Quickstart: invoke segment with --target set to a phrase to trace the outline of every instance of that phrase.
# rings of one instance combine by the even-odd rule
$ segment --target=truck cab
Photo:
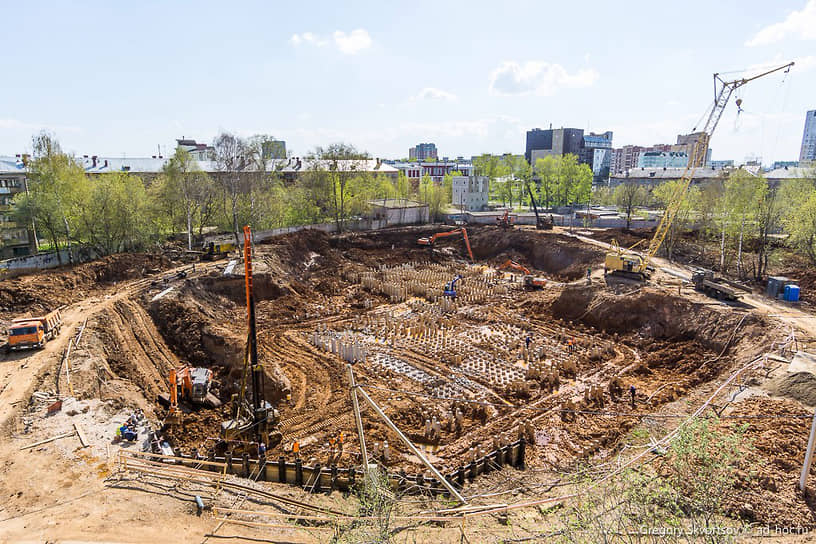
[[[41,321],[26,320],[13,322],[8,332],[8,342],[7,346],[8,350],[15,349],[22,349],[34,347],[42,348],[45,343],[45,332]]]

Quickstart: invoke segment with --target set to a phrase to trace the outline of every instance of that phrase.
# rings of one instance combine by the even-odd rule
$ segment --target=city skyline
[[[69,153],[114,156],[149,156],[170,151],[178,137],[209,143],[221,129],[245,136],[263,132],[284,140],[296,156],[338,141],[349,142],[377,157],[400,158],[415,142],[434,141],[443,157],[469,156],[484,153],[523,153],[525,132],[536,127],[576,127],[588,132],[614,131],[614,146],[672,143],[677,134],[690,132],[711,101],[711,72],[798,62],[784,83],[782,74],[751,83],[741,95],[743,114],[731,103],[712,142],[713,158],[742,162],[747,155],[760,155],[765,163],[798,158],[804,112],[815,107],[807,92],[816,82],[816,56],[810,55],[816,35],[816,0],[770,3],[754,2],[742,6],[705,4],[708,16],[700,21],[696,9],[682,10],[658,25],[648,2],[631,2],[624,22],[613,6],[594,4],[589,12],[580,6],[542,6],[525,2],[510,3],[507,9],[522,15],[511,25],[494,25],[489,4],[417,4],[417,10],[363,3],[349,7],[323,3],[287,7],[286,18],[262,3],[243,3],[243,9],[221,12],[217,4],[113,6],[84,2],[80,7],[45,3],[25,9],[9,26],[7,66],[14,66],[15,80],[0,90],[0,155],[29,151],[31,135],[45,129],[55,134]],[[46,20],[37,14],[47,9],[51,15]]]

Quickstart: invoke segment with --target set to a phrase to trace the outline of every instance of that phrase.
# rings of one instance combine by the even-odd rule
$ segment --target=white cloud
[[[294,46],[300,46],[306,44],[318,47],[322,47],[331,44],[335,46],[341,53],[352,55],[357,53],[371,46],[373,42],[368,32],[364,29],[356,29],[347,34],[339,30],[335,31],[330,37],[317,35],[311,32],[296,33],[291,36],[289,42]]]
[[[425,87],[419,91],[417,95],[411,97],[411,101],[433,100],[431,101],[447,101],[452,102],[458,100],[457,95],[437,88],[429,87]]]
[[[372,40],[368,32],[364,29],[356,29],[348,34],[338,30],[334,32],[333,36],[335,44],[342,53],[347,54],[355,54],[362,50],[371,46]]]
[[[598,72],[593,69],[581,69],[571,74],[561,65],[538,61],[529,61],[521,63],[514,61],[505,61],[490,74],[489,92],[494,95],[523,95],[534,94],[542,96],[549,96],[564,88],[584,88],[593,85],[599,77]]]
[[[784,21],[772,24],[763,28],[753,36],[754,37],[746,42],[745,46],[753,46],[766,45],[778,42],[791,37],[806,40],[812,40],[816,39],[816,0],[809,0],[805,6],[801,11],[793,11],[786,17]]]
[[[299,34],[293,34],[289,42],[296,46],[303,44],[308,44],[320,47],[327,45],[329,42],[325,39],[318,36],[310,32],[306,32]]]

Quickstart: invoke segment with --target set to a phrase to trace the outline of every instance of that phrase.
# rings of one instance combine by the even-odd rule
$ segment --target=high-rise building
[[[436,159],[438,158],[436,145],[433,143],[421,143],[409,149],[409,160],[415,160]]]
[[[703,132],[696,132],[694,133],[677,135],[677,143],[673,145],[671,151],[678,152],[685,152],[688,156],[692,166],[699,167],[707,166],[711,156],[711,149],[708,148],[709,136]],[[698,141],[702,141],[702,145],[705,152],[695,156],[695,151]]]
[[[684,152],[645,151],[639,154],[637,167],[642,168],[686,168],[689,159],[688,155]]]
[[[799,159],[800,164],[803,163],[808,163],[816,161],[816,110],[811,110],[807,112]]]
[[[612,161],[612,132],[608,131],[600,134],[592,133],[585,135],[583,129],[568,128],[550,129],[544,130],[537,128],[527,132],[525,157],[533,167],[538,159],[548,156],[562,156],[568,154],[573,154],[577,156],[580,163],[587,164],[592,168],[595,179],[608,177]]]

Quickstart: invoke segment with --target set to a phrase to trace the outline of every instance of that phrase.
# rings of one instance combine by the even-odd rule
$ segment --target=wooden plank
[[[89,446],[89,444],[86,439],[83,433],[80,429],[77,423],[73,423],[73,426],[81,444],[83,448],[85,448]]]
[[[31,444],[22,447],[20,450],[25,450],[63,438],[69,437],[74,435],[77,431],[73,431],[59,435]]]

